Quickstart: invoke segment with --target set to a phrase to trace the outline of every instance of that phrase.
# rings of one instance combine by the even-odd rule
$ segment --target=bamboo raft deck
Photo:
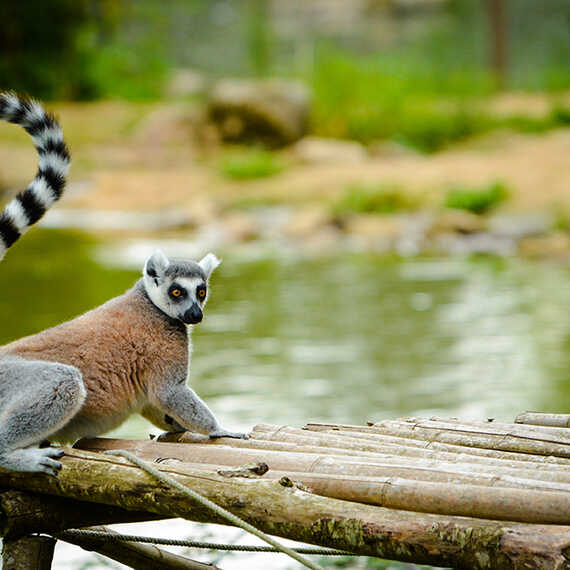
[[[122,458],[104,452],[123,448],[269,534],[362,555],[440,566],[470,569],[570,569],[570,416],[520,415],[516,423],[474,422],[438,418],[386,420],[364,426],[325,424],[309,424],[302,428],[261,424],[254,427],[249,440],[223,439],[212,441],[192,433],[166,434],[157,440],[122,440],[101,438],[79,441],[62,459],[64,466],[58,478],[1,471],[0,482],[0,528],[5,539],[4,558],[6,569],[6,551],[33,532],[56,536],[65,529],[112,523],[178,517],[200,522],[228,524],[206,508],[183,497]],[[199,563],[169,562],[161,558],[161,568],[213,568]],[[97,544],[77,543],[96,550]]]

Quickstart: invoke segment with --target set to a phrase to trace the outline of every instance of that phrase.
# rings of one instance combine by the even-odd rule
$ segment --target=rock
[[[328,224],[329,218],[323,207],[314,207],[310,208],[306,208],[294,213],[284,229],[286,234],[292,237],[302,237],[310,235],[320,230]]]
[[[224,217],[223,222],[224,230],[230,243],[235,242],[239,242],[250,241],[258,238],[260,231],[259,225],[255,217],[255,216],[242,212],[234,212]]]
[[[542,213],[531,214],[507,215],[497,215],[490,218],[489,223],[489,229],[493,234],[518,240],[525,237],[542,235],[547,233],[552,226],[552,219],[549,215]]]
[[[384,216],[378,215],[365,214],[352,216],[348,219],[345,230],[349,234],[359,235],[365,237],[387,237],[395,240],[402,234],[403,228],[402,220],[396,216]]]
[[[296,157],[301,161],[312,164],[317,163],[361,163],[368,159],[368,154],[365,148],[360,143],[353,141],[315,137],[306,137],[295,144],[293,150]]]
[[[209,120],[215,124],[223,141],[232,142],[262,143],[270,147],[282,147],[299,139],[306,133],[310,99],[308,89],[299,83],[276,80],[258,81],[250,80],[226,79],[216,83],[209,94],[208,109]]]
[[[434,222],[429,232],[430,236],[436,235],[442,233],[450,233],[471,234],[485,231],[485,220],[480,216],[466,211],[454,209],[450,209],[440,213]]]
[[[563,232],[556,232],[550,235],[523,238],[519,243],[519,250],[525,255],[532,257],[552,257],[570,261],[570,234]]]

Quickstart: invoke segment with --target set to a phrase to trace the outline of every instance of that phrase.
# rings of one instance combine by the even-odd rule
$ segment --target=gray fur
[[[212,437],[247,437],[223,429],[207,406],[186,383],[189,376],[191,345],[190,341],[191,325],[200,322],[208,296],[208,279],[220,261],[211,253],[198,262],[187,260],[170,260],[158,250],[145,263],[142,279],[126,293],[72,320],[47,330],[0,347],[0,467],[14,471],[39,472],[56,475],[61,466],[62,451],[52,448],[39,449],[38,444],[48,438],[63,442],[72,442],[82,437],[94,437],[115,428],[133,413],[139,413],[161,428],[170,431],[194,430]],[[20,100],[14,95],[0,101],[0,116],[13,116]],[[41,108],[35,103],[32,112],[41,117]],[[7,247],[0,239],[0,258]]]

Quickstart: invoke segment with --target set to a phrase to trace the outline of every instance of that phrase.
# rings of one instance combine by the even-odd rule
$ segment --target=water
[[[207,401],[224,426],[234,430],[247,430],[257,423],[279,423],[300,426],[309,421],[356,423],[410,415],[425,416],[438,415],[477,419],[492,417],[508,422],[524,410],[567,412],[570,408],[570,326],[568,316],[570,267],[513,259],[482,258],[475,260],[432,259],[396,260],[364,255],[340,255],[308,260],[276,259],[240,260],[230,253],[213,277],[211,295],[203,323],[194,330],[193,387]],[[95,260],[105,258],[105,245],[80,234],[35,230],[3,260],[0,288],[0,344],[60,322],[125,291],[138,277],[140,271],[103,265]],[[142,437],[159,430],[134,417],[113,434],[124,437]],[[241,558],[223,560],[223,568],[240,568]],[[254,557],[247,567],[277,566]],[[80,560],[93,561],[92,555],[80,553]],[[286,560],[280,568],[292,567]]]

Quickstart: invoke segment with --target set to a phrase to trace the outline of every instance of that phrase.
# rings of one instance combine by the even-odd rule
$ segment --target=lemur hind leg
[[[61,463],[56,460],[64,454],[59,450],[51,448],[40,449],[36,446],[64,425],[75,415],[85,400],[86,394],[80,371],[74,367],[52,362],[32,361],[12,358],[0,361],[0,467],[11,470],[30,472],[43,472],[55,476],[61,467]]]

